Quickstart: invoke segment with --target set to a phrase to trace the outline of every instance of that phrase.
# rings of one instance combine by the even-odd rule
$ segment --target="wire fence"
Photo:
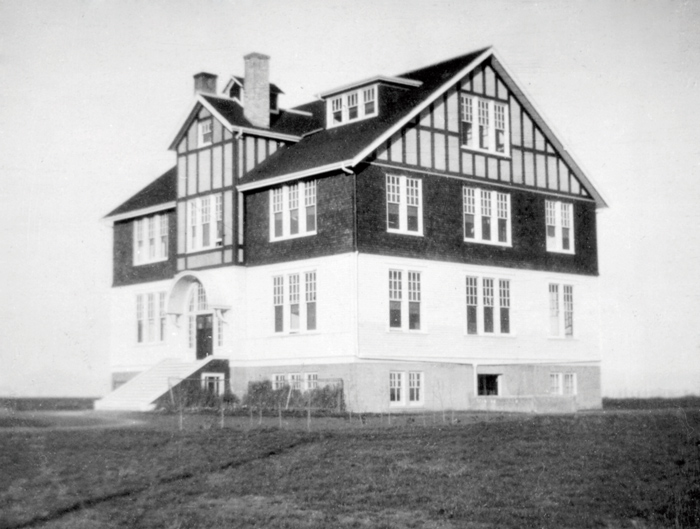
[[[186,416],[191,416],[193,412],[204,412],[217,417],[221,428],[225,426],[227,417],[248,417],[251,425],[269,423],[271,418],[276,418],[282,427],[283,422],[304,417],[307,421],[307,429],[311,427],[311,418],[337,416],[343,414],[346,410],[343,379],[315,379],[302,385],[301,381],[290,384],[286,383],[275,386],[268,380],[249,383],[247,393],[241,398],[231,392],[222,375],[187,379],[173,378],[169,379],[169,391],[156,401],[156,409],[178,415],[181,430]]]

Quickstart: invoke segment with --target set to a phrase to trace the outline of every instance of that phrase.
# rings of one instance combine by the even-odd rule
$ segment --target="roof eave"
[[[292,173],[289,173],[245,184],[238,185],[237,188],[240,192],[245,192],[256,189],[277,185],[298,179],[317,175],[338,169],[347,170],[351,160],[344,160],[346,161],[336,162],[330,164]]]
[[[117,222],[128,219],[147,215],[175,208],[176,204],[176,201],[170,201],[152,206],[141,208],[114,215],[108,215],[102,218],[102,221],[106,224],[110,226]]]

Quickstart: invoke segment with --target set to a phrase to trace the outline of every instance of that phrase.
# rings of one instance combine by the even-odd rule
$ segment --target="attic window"
[[[474,150],[508,156],[510,152],[508,141],[509,136],[508,109],[507,104],[497,102],[491,99],[482,98],[469,94],[461,94],[461,141],[462,147]]]
[[[373,117],[377,115],[376,86],[372,86],[366,88],[349,92],[332,98],[327,101],[328,123],[328,128],[352,121],[356,121]]]
[[[211,144],[213,140],[212,124],[212,120],[207,120],[199,123],[199,139],[198,146],[201,147],[206,146]]]

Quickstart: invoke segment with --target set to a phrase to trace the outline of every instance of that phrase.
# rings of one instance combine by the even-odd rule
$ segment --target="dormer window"
[[[348,95],[348,119],[351,120],[357,119],[358,115],[358,93],[352,93]]]
[[[375,112],[375,86],[367,89],[363,90],[363,98],[365,107],[364,111],[366,115],[373,115]]]
[[[338,97],[331,100],[332,106],[332,110],[333,124],[340,124],[342,121],[342,97]]]
[[[468,94],[461,94],[461,143],[463,147],[480,151],[509,155],[509,147],[507,140],[509,136],[508,123],[508,109],[506,104]]]
[[[213,140],[212,124],[212,120],[208,120],[199,123],[199,139],[198,146],[203,147],[211,144]]]
[[[328,128],[345,123],[369,118],[377,115],[376,86],[365,88],[349,92],[329,99],[327,103],[328,113]]]

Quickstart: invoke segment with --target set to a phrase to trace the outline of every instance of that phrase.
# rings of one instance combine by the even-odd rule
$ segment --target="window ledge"
[[[471,152],[475,154],[480,154],[489,155],[504,159],[511,160],[511,153],[501,153],[489,150],[480,149],[480,148],[473,147],[462,145],[460,145],[461,150]]]
[[[493,339],[491,338],[498,339],[514,339],[518,337],[516,333],[503,334],[489,333],[473,334],[469,334],[465,332],[464,335],[467,338],[475,338],[480,339],[478,338]]]
[[[419,329],[421,330],[407,330],[395,328],[390,328],[386,330],[386,334],[405,335],[428,335],[427,330]]]
[[[147,261],[143,262],[135,263],[132,265],[136,267],[139,266],[143,266],[151,264],[155,264],[163,262],[168,261],[168,257],[164,257],[154,260]]]
[[[274,338],[284,338],[304,336],[317,336],[322,334],[319,330],[315,330],[313,331],[307,331],[291,332],[287,331],[278,333],[273,333],[271,336]]]
[[[317,235],[317,231],[311,231],[313,232],[308,232],[301,234],[290,235],[288,236],[272,237],[270,238],[270,242],[277,242],[287,240],[296,239],[304,237]]]
[[[424,236],[422,231],[417,232],[401,230],[397,229],[387,228],[387,233],[388,233],[413,236],[419,237],[423,237]]]
[[[574,250],[570,251],[566,250],[555,250],[547,249],[548,254],[549,253],[553,253],[567,255],[575,255],[575,251]]]
[[[556,336],[548,336],[548,340],[559,341],[571,342],[578,341],[576,337]]]
[[[492,241],[465,238],[462,240],[466,243],[482,244],[492,246],[496,246],[512,248],[512,242],[507,242],[507,243]]]

